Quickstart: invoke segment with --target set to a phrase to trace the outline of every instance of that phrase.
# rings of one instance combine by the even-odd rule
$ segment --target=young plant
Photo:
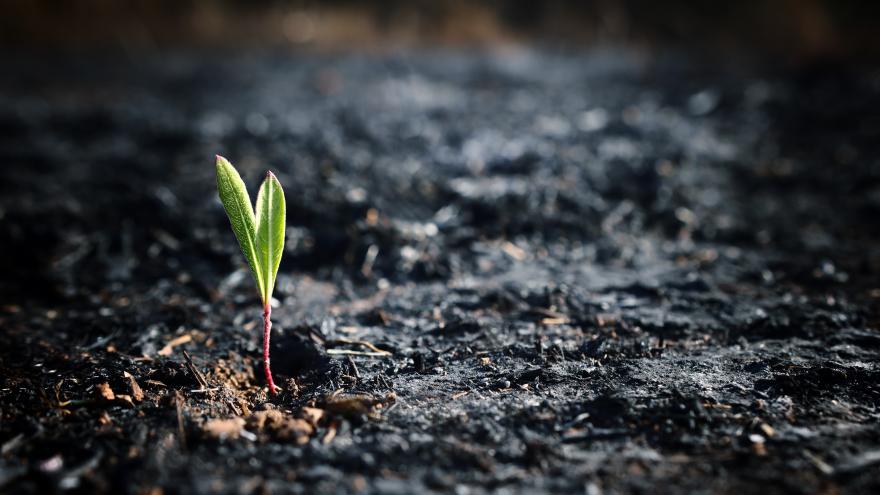
[[[263,353],[265,377],[271,393],[275,394],[277,390],[272,377],[270,365],[271,299],[284,244],[286,222],[285,217],[285,199],[281,185],[273,173],[269,170],[258,192],[255,213],[245,186],[239,174],[229,161],[218,155],[216,159],[217,182],[220,199],[229,218],[233,231],[244,254],[256,283],[263,305]]]

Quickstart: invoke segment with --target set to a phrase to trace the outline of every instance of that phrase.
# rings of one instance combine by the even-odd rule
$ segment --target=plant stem
[[[264,327],[263,340],[263,355],[265,376],[269,387],[270,393],[274,395],[278,392],[273,380],[270,365],[270,356],[271,316],[271,307],[269,303],[265,303],[263,310]]]

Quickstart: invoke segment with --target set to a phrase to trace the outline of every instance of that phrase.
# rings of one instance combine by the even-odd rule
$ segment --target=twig
[[[189,390],[190,393],[206,393],[213,392],[219,390],[219,388],[218,387],[214,387],[212,388],[202,388]]]
[[[180,391],[175,391],[175,398],[176,408],[178,427],[178,434],[180,446],[182,450],[186,450],[186,442],[185,433],[183,412],[184,400],[183,396]]]
[[[355,376],[359,381],[361,377],[359,371],[353,358],[352,358],[350,354],[347,359],[350,366]]]
[[[189,353],[185,349],[182,352],[185,359],[187,368],[193,375],[200,386],[200,389],[208,389],[208,382],[204,376],[195,366]]]
[[[390,357],[392,353],[381,351],[383,352],[373,352],[359,351],[340,349],[328,349],[326,354],[337,355],[351,355],[356,356],[379,357]]]
[[[366,341],[356,340],[346,338],[342,337],[327,343],[330,345],[342,344],[357,345],[365,347],[376,353],[387,355],[391,355],[392,353],[388,351],[383,350],[371,343]]]
[[[807,450],[804,450],[803,453],[806,458],[823,474],[830,475],[834,473],[834,469],[822,459],[816,455],[812,453]]]
[[[174,346],[175,347],[192,341],[192,337],[190,334],[186,334],[173,339],[167,343],[162,349],[157,352],[158,355],[163,356],[169,356],[172,354]]]

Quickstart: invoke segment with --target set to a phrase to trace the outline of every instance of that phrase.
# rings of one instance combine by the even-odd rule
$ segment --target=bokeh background
[[[186,47],[211,47],[227,49],[266,48],[366,49],[408,46],[445,45],[485,46],[508,43],[539,42],[578,47],[600,44],[625,44],[652,50],[676,48],[698,53],[792,61],[822,58],[853,58],[876,57],[880,48],[876,34],[876,22],[880,9],[875,2],[860,0],[791,0],[711,3],[692,0],[673,0],[663,3],[644,0],[543,1],[503,0],[473,2],[454,0],[426,1],[378,1],[182,0],[133,1],[91,0],[76,1],[10,0],[3,3],[0,24],[0,41],[6,48],[153,50]]]

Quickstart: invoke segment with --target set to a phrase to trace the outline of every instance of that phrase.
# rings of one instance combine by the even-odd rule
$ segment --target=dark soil
[[[570,56],[538,51],[491,54],[429,52],[376,56],[307,55],[18,58],[4,60],[0,96],[0,374],[0,491],[7,493],[487,493],[878,493],[880,487],[880,72],[838,66],[751,75],[722,73],[679,60],[649,61],[622,51]],[[269,167],[284,184],[288,203],[288,240],[275,294],[273,364],[282,395],[268,398],[260,367],[260,303],[215,191],[214,154],[227,155],[253,189]]]

